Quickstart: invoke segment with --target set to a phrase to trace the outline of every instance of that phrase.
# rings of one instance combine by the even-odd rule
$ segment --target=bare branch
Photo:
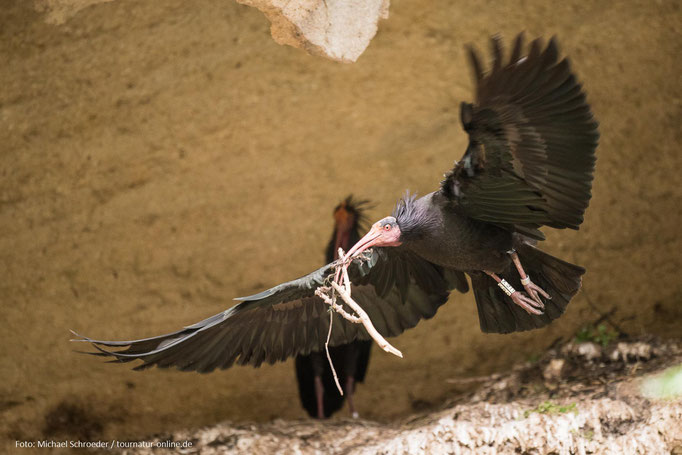
[[[335,291],[341,296],[345,303],[352,308],[358,316],[368,333],[383,350],[393,354],[403,359],[402,353],[385,340],[385,339],[375,328],[366,312],[351,298],[350,291],[351,287],[346,267],[342,267],[342,272],[344,283],[344,287],[339,286],[335,281],[331,283]]]
[[[329,343],[332,329],[333,317],[333,312],[330,311],[330,320],[328,333],[327,338],[325,344],[325,348],[327,357],[331,370],[333,374],[334,380],[338,390],[341,396],[345,395],[344,394],[339,382],[338,377],[331,358],[329,351]]]
[[[377,331],[369,317],[362,307],[353,300],[351,296],[351,283],[349,278],[347,269],[352,260],[350,259],[336,263],[336,272],[333,280],[331,280],[331,288],[327,286],[320,286],[315,290],[315,294],[331,307],[335,311],[352,323],[362,323],[370,336],[382,350],[403,358],[402,353],[385,340],[385,338]],[[344,302],[354,311],[357,316],[350,313],[344,309],[342,305],[336,303],[336,298],[337,294],[341,297]],[[344,254],[343,250],[339,248],[339,257],[343,258]],[[327,342],[328,344],[331,334],[331,322]],[[327,350],[328,359],[331,366],[331,359]]]
[[[356,316],[352,315],[344,310],[343,307],[335,302],[336,299],[334,294],[333,298],[330,298],[328,294],[332,291],[330,287],[319,287],[315,292],[315,294],[324,300],[331,308],[342,316],[346,319],[353,323],[360,323],[362,322],[360,318]]]

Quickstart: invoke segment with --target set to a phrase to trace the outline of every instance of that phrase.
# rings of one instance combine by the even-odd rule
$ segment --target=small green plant
[[[576,334],[574,339],[578,342],[592,342],[597,343],[605,347],[617,339],[619,335],[616,331],[608,329],[606,325],[600,324],[596,328],[592,325],[583,326]]]
[[[528,362],[532,364],[538,363],[537,362],[540,360],[541,356],[541,355],[537,353],[535,353],[528,356]]]
[[[555,404],[550,401],[546,401],[539,404],[536,408],[524,411],[524,418],[528,418],[531,413],[548,414],[564,414],[568,412],[572,412],[577,413],[577,403],[572,403],[568,405],[561,405]]]
[[[569,431],[576,437],[581,437],[587,439],[588,441],[592,441],[594,437],[594,431],[592,430],[586,429],[588,430],[581,431],[578,429],[573,429]]]

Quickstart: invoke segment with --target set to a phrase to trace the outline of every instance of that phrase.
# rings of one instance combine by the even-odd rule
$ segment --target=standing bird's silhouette
[[[525,54],[522,34],[517,36],[509,57],[505,58],[499,38],[492,39],[493,66],[487,73],[472,48],[469,53],[476,84],[476,103],[461,105],[461,121],[470,141],[461,161],[457,162],[436,191],[419,198],[407,195],[399,200],[392,215],[381,220],[342,258],[305,276],[240,300],[238,305],[174,333],[133,341],[101,341],[82,337],[100,349],[95,355],[112,356],[123,362],[142,360],[136,369],[158,366],[205,372],[238,364],[258,366],[297,355],[323,351],[330,321],[327,305],[314,291],[332,278],[341,263],[347,264],[354,300],[366,311],[379,333],[385,337],[395,336],[436,313],[454,288],[463,293],[469,289],[465,274],[470,275],[482,331],[504,333],[544,327],[561,315],[580,287],[584,269],[540,251],[533,245],[544,238],[539,227],[578,229],[590,199],[599,129],[567,59],[560,59],[555,38],[545,47],[537,38]],[[370,338],[363,325],[351,323],[334,312],[330,346],[337,346]]]
[[[297,355],[295,363],[296,375],[301,403],[311,417],[320,418],[329,417],[343,406],[345,396],[347,400],[352,417],[358,417],[353,396],[356,383],[364,381],[370,357],[371,341],[359,340],[350,343],[329,348],[329,353],[344,393],[343,397],[337,389],[325,351],[313,352],[308,355]],[[363,209],[368,201],[355,201],[350,195],[333,210],[334,229],[326,251],[326,264],[338,259],[338,248],[348,251],[361,237],[360,230],[366,221]]]

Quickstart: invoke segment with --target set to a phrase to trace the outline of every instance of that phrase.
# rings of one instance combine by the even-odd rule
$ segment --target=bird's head
[[[401,231],[396,219],[394,216],[388,216],[373,224],[369,232],[356,243],[346,254],[345,258],[355,257],[367,249],[373,247],[379,247],[398,246],[402,244],[401,240]]]
[[[335,223],[335,230],[345,232],[350,232],[357,225],[359,216],[357,208],[347,200],[342,201],[335,209],[333,214]]]
[[[370,201],[364,200],[355,200],[351,194],[335,207],[333,214],[334,220],[334,230],[326,252],[326,261],[330,262],[338,258],[338,249],[349,250],[361,237],[361,228],[363,231],[366,224],[365,211]]]

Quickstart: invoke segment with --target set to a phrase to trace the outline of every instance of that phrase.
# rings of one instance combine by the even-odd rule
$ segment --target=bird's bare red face
[[[345,250],[351,247],[350,242],[351,233],[356,222],[356,216],[354,212],[348,209],[349,208],[345,200],[334,210],[335,230],[334,259],[338,259],[338,251],[340,247]]]
[[[400,240],[401,232],[399,227],[394,217],[387,217],[375,223],[367,234],[361,239],[347,252],[345,257],[355,257],[367,249],[373,247],[381,247],[398,246],[402,244]]]

